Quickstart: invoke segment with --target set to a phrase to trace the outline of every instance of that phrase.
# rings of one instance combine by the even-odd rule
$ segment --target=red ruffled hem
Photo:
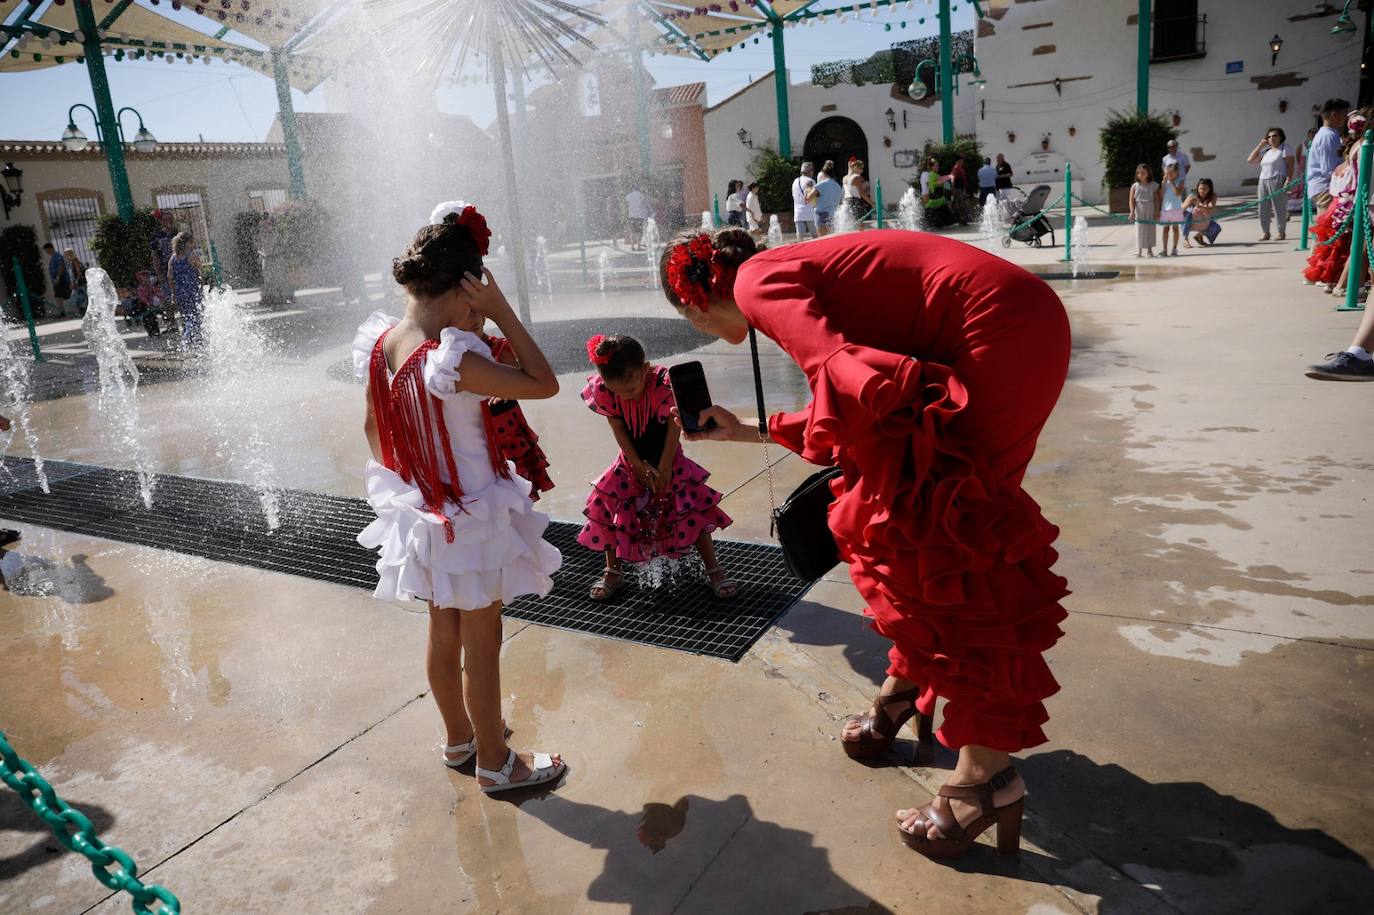
[[[781,417],[775,427],[779,437],[810,461],[840,464],[845,474],[833,484],[837,496],[829,516],[830,525],[876,629],[894,642],[892,674],[923,684],[922,711],[932,712],[937,696],[949,700],[939,737],[951,749],[970,743],[1013,752],[1045,742],[1043,700],[1060,688],[1041,655],[1063,635],[1058,625],[1067,615],[1058,601],[1068,593],[1063,579],[1049,571],[1058,556],[1050,546],[1059,531],[1042,517],[1039,507],[1017,484],[1002,479],[979,446],[961,439],[952,421],[968,406],[968,391],[948,366],[875,350],[844,348],[833,355],[812,378],[814,398],[801,430],[794,419]]]
[[[678,558],[690,552],[701,534],[721,530],[732,524],[732,519],[720,508],[721,494],[705,484],[710,475],[679,450],[673,466],[674,479],[665,492],[656,496],[640,484],[622,455],[595,484],[584,512],[587,521],[578,537],[578,543],[597,552],[613,549],[620,560],[636,564],[644,563],[658,557]]]
[[[1344,215],[1337,219],[1336,208],[1333,204],[1318,220],[1314,232],[1313,249],[1303,273],[1308,281],[1319,284],[1333,284],[1338,282],[1350,253],[1350,233],[1346,232],[1339,240],[1329,244],[1325,243],[1333,236]]]
[[[501,456],[514,463],[518,474],[532,483],[531,501],[538,501],[542,493],[553,489],[555,484],[548,473],[549,461],[538,444],[539,438],[530,427],[520,407],[517,405],[495,417],[495,440]]]

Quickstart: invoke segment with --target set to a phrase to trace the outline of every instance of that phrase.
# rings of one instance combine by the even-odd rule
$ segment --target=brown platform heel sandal
[[[941,788],[936,799],[918,810],[919,816],[910,832],[898,822],[898,828],[907,846],[931,859],[952,859],[962,857],[968,853],[981,833],[994,824],[997,828],[997,851],[999,855],[1015,855],[1019,853],[1021,828],[1025,796],[1003,807],[995,807],[993,802],[994,792],[1010,784],[1016,777],[1015,768],[1009,766],[985,783],[974,785],[946,785]],[[950,798],[978,803],[981,809],[980,816],[966,826],[960,826],[949,802]],[[933,824],[941,834],[940,838],[928,839],[928,831]]]
[[[916,765],[930,765],[934,760],[933,719],[916,710],[914,703],[920,692],[918,686],[910,689],[886,695],[880,694],[875,702],[881,713],[875,716],[871,711],[862,715],[851,716],[847,721],[860,721],[862,725],[859,737],[853,740],[840,739],[845,752],[851,759],[867,759],[882,755],[890,751],[897,735],[905,723],[912,717],[916,718],[917,743],[914,761]],[[908,703],[894,722],[881,712],[888,706],[897,703]]]

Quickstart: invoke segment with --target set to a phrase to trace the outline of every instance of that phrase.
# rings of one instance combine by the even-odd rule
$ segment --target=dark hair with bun
[[[595,366],[602,378],[615,381],[625,378],[634,370],[643,366],[646,361],[646,355],[642,345],[634,337],[618,334],[611,334],[604,337],[595,349],[595,355],[599,358],[603,358],[607,360]]]
[[[761,244],[745,229],[735,226],[727,226],[710,233],[711,243],[721,264],[735,270],[752,256],[766,249],[765,245]],[[689,243],[703,232],[690,231],[678,234],[671,240],[662,253],[659,266],[661,286],[669,302],[676,308],[685,307],[671,288],[668,273],[668,265],[671,254],[677,246]],[[718,290],[720,294],[729,295],[731,289]]]
[[[444,294],[458,286],[465,275],[481,276],[483,261],[476,243],[469,229],[460,223],[451,221],[443,224],[423,226],[415,235],[403,255],[393,260],[392,271],[395,281],[417,297],[428,298]]]

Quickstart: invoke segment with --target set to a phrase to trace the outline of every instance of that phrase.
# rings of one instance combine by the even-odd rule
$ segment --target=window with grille
[[[88,267],[97,263],[91,244],[95,237],[98,218],[104,213],[103,200],[99,192],[81,189],[63,189],[38,193],[37,198],[47,238],[60,253],[71,248]]]
[[[250,206],[251,210],[256,213],[270,213],[286,204],[288,197],[287,189],[282,188],[249,190]]]
[[[1152,61],[1159,62],[1200,57],[1205,54],[1206,15],[1198,16],[1198,0],[1157,0],[1154,9]]]
[[[205,207],[203,189],[194,187],[168,187],[155,190],[153,195],[155,208],[171,213],[177,232],[187,231],[192,234],[202,257],[208,258],[210,254],[210,235],[208,225],[208,218]]]

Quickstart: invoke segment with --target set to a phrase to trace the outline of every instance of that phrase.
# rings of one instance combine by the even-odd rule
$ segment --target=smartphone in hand
[[[715,427],[715,420],[707,420],[704,425],[700,419],[700,414],[713,404],[708,388],[702,364],[698,361],[691,361],[669,367],[669,377],[683,429],[690,433],[699,433]]]

